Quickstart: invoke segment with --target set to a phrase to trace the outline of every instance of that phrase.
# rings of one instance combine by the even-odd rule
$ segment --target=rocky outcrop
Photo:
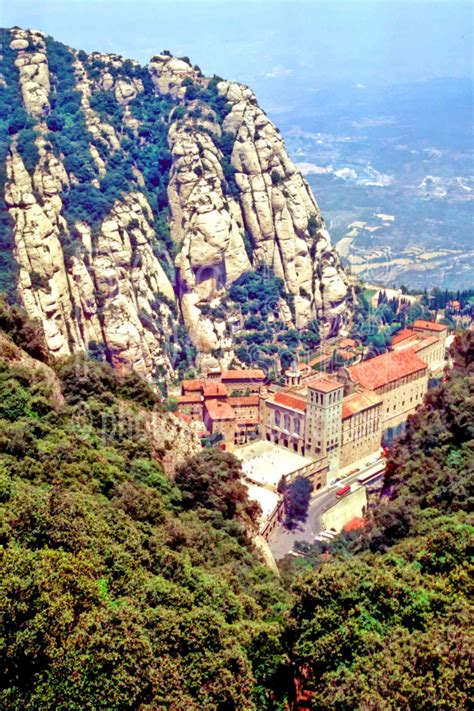
[[[324,225],[319,209],[308,185],[287,156],[283,140],[275,127],[258,105],[252,90],[238,83],[220,82],[217,88],[233,106],[224,121],[224,129],[234,137],[232,162],[236,170],[235,178],[241,193],[240,201],[245,224],[252,238],[255,262],[262,261],[272,268],[284,281],[286,289],[294,297],[295,325],[300,328],[306,326],[311,318],[320,318],[331,329],[331,322],[349,317],[345,300],[349,290],[349,284],[336,253],[331,247],[329,235]]]
[[[40,118],[48,112],[49,105],[50,80],[44,39],[45,35],[41,32],[35,31],[27,31],[16,28],[12,30],[10,48],[16,52],[15,64],[18,69],[20,86],[23,100],[26,110],[35,117]]]
[[[95,234],[86,223],[77,223],[76,228],[79,237],[70,256],[65,255],[69,228],[61,213],[62,203],[59,192],[67,181],[67,175],[62,164],[45,149],[43,139],[38,139],[41,157],[32,180],[18,154],[13,150],[7,162],[7,179],[5,199],[15,219],[14,254],[20,268],[18,288],[20,298],[29,315],[42,323],[48,348],[55,357],[65,357],[78,350],[87,350],[92,343],[102,344],[113,365],[120,371],[134,370],[148,377],[157,366],[170,373],[172,368],[165,344],[173,340],[176,316],[174,290],[163,268],[154,255],[151,244],[154,232],[150,225],[151,209],[141,193],[131,193],[116,203]]]
[[[76,79],[76,87],[81,95],[81,105],[83,109],[85,120],[92,139],[100,139],[107,145],[110,151],[116,151],[120,149],[120,141],[115,129],[112,125],[105,121],[101,121],[99,117],[90,105],[90,100],[93,90],[93,83],[88,77],[86,69],[81,61],[76,56],[74,64],[74,68]],[[96,147],[91,144],[89,149],[99,169],[100,175],[105,175],[105,164]]]
[[[68,179],[62,166],[50,156],[50,161],[43,150],[43,167],[37,167],[33,179],[28,173],[22,160],[13,148],[6,164],[7,180],[5,187],[5,201],[14,219],[14,255],[19,266],[18,294],[29,315],[42,323],[47,344],[52,354],[59,357],[68,355],[77,343],[73,330],[70,347],[67,338],[66,324],[70,323],[72,308],[61,244],[59,237],[61,225],[60,211],[62,204],[59,192]]]
[[[150,437],[155,454],[160,461],[166,474],[173,479],[177,468],[184,464],[187,460],[196,455],[202,450],[201,440],[196,429],[184,422],[172,413],[165,413],[154,412],[145,414],[145,427]]]
[[[56,358],[78,351],[101,347],[114,366],[122,371],[133,369],[148,377],[173,375],[184,350],[190,366],[194,348],[198,367],[229,366],[233,359],[236,314],[226,313],[228,288],[243,274],[264,265],[282,279],[288,300],[281,299],[271,317],[302,330],[314,317],[320,320],[327,334],[335,332],[351,320],[350,288],[311,191],[287,155],[279,132],[260,108],[251,89],[237,83],[207,79],[187,60],[164,53],[154,56],[147,69],[119,56],[54,48],[55,58],[48,63],[48,38],[38,32],[14,28],[7,35],[15,69],[1,78],[5,83],[17,81],[23,107],[35,121],[37,159],[31,169],[31,145],[26,161],[21,147],[22,129],[15,127],[6,164],[5,202],[13,220],[13,254],[19,268],[18,294],[29,315],[41,321],[49,349]],[[62,78],[53,73],[68,69],[64,112],[60,93]],[[73,156],[76,122],[80,152],[88,154],[85,166],[81,156]],[[67,111],[71,84],[80,97],[72,107]],[[81,211],[73,208],[78,195],[82,202]],[[64,130],[65,141],[52,140]]]
[[[202,317],[199,306],[225,294],[225,288],[249,268],[263,262],[283,279],[287,292],[293,296],[295,326],[303,329],[313,317],[321,320],[327,334],[349,321],[351,314],[347,306],[347,296],[351,288],[338,257],[333,248],[318,207],[307,183],[289,159],[279,132],[258,105],[255,95],[249,88],[234,82],[221,82],[217,86],[218,92],[229,101],[230,109],[221,127],[212,121],[191,118],[199,101],[191,105],[187,117],[170,128],[169,139],[174,160],[169,189],[173,236],[182,247],[176,263],[182,292],[181,301],[184,318],[192,338],[200,351],[205,353],[217,348],[225,350],[226,344],[210,320]],[[187,62],[159,54],[150,65],[153,81],[160,91],[182,98],[189,82],[203,84],[201,77]],[[223,191],[222,154],[216,144],[222,132],[232,135],[234,142],[231,158],[240,195],[230,198]],[[246,230],[252,243],[253,254],[251,263],[246,252],[243,236]]]
[[[184,98],[185,92],[185,87],[182,82],[186,79],[190,79],[194,82],[199,81],[200,76],[200,72],[194,69],[187,58],[177,58],[165,53],[154,56],[149,63],[149,71],[153,82],[158,92],[162,94],[169,94],[177,98]]]
[[[224,193],[224,178],[220,160],[222,156],[212,138],[212,131],[219,131],[212,122],[189,119],[171,126],[169,135],[173,164],[168,191],[171,216],[171,234],[180,247],[176,263],[182,314],[189,333],[200,353],[208,353],[217,348],[229,351],[225,331],[209,318],[202,315],[199,305],[212,303],[217,298],[225,298],[226,288],[244,272],[252,268],[245,248],[243,237],[244,227],[239,205]]]

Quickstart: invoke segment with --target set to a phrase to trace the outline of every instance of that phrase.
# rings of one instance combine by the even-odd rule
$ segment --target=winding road
[[[327,487],[313,496],[311,500],[306,521],[293,531],[286,530],[283,525],[278,526],[271,534],[268,541],[269,546],[274,556],[275,560],[279,560],[289,553],[293,548],[295,542],[302,541],[309,543],[313,543],[314,537],[324,529],[322,521],[322,516],[325,511],[337,502],[336,494],[337,490],[343,486],[355,482],[359,476],[374,467],[373,463],[366,467],[362,467],[355,473],[346,477],[336,486],[332,488]]]

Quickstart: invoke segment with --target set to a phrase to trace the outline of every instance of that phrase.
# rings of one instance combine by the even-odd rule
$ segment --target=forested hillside
[[[145,430],[146,414],[167,417],[151,388],[136,378],[119,379],[108,365],[71,360],[55,370],[28,356],[4,335],[0,337],[0,702],[2,708],[58,709],[101,708],[177,708],[264,708],[273,695],[273,678],[282,655],[278,655],[281,612],[288,596],[273,575],[259,562],[248,542],[258,510],[247,501],[234,458],[216,451],[194,459],[191,447],[187,457],[201,473],[199,498],[188,486],[178,484],[184,478],[178,466],[176,484],[166,476],[159,461],[164,454]],[[1,324],[10,323],[16,342],[39,349],[27,322],[4,307]],[[219,481],[222,488],[207,496],[202,481]],[[164,451],[177,444],[161,441]]]
[[[281,581],[260,563],[250,541],[258,512],[240,483],[240,466],[233,456],[209,448],[199,455],[191,448],[169,476],[165,474],[166,453],[174,442],[153,439],[146,427],[147,416],[170,417],[153,391],[139,379],[119,376],[107,365],[74,357],[52,367],[37,331],[18,309],[2,306],[0,324],[10,335],[0,334],[0,702],[1,708],[56,709],[91,708],[289,709],[304,698],[310,709],[467,709],[470,694],[469,625],[472,620],[471,595],[473,432],[473,334],[464,334],[455,345],[456,370],[428,398],[425,406],[409,421],[407,433],[392,446],[383,501],[373,509],[363,534],[349,536],[323,550],[313,547],[306,558],[283,562]]]

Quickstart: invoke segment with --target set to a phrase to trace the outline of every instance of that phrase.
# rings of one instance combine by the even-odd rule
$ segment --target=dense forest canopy
[[[455,370],[429,396],[390,451],[384,497],[371,511],[365,532],[327,544],[326,549],[310,546],[304,558],[283,561],[281,580],[260,563],[250,539],[258,511],[246,499],[239,480],[239,465],[233,457],[210,449],[180,468],[173,482],[165,474],[144,428],[104,431],[102,415],[120,413],[138,423],[150,412],[164,409],[152,391],[138,379],[120,379],[107,365],[86,360],[79,367],[70,360],[52,369],[43,362],[30,360],[19,347],[35,330],[5,306],[1,325],[15,324],[11,339],[0,333],[0,528],[1,584],[0,705],[5,708],[95,708],[286,709],[305,697],[310,709],[468,709],[470,676],[468,631],[470,616],[472,529],[473,418],[472,333],[464,333],[454,345]],[[32,350],[41,356],[40,343]]]

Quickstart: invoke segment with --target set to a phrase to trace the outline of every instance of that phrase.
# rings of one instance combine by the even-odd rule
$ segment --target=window
[[[281,418],[280,414],[277,410],[275,413],[275,422],[276,426],[280,426]]]
[[[286,430],[290,430],[290,416],[287,414],[285,414],[284,419],[284,427]]]

